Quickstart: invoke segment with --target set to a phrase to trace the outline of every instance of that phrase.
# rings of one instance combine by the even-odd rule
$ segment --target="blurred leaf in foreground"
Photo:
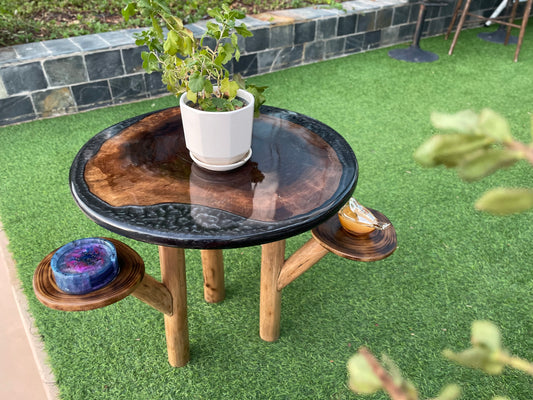
[[[522,212],[533,208],[533,189],[521,188],[512,189],[502,188],[496,188],[485,193],[475,204],[476,209],[489,212],[493,214],[502,215],[508,215],[513,213]]]

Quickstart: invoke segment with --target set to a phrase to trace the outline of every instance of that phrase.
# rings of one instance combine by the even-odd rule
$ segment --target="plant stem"
[[[518,141],[513,141],[505,144],[506,147],[512,150],[518,151],[524,154],[525,159],[532,165],[533,165],[533,148]]]
[[[413,400],[402,388],[395,384],[392,378],[387,371],[383,368],[379,362],[369,350],[364,347],[359,348],[359,353],[362,354],[370,365],[373,371],[381,382],[384,389],[389,395],[392,400]]]
[[[504,353],[500,353],[497,357],[498,361],[500,361],[513,368],[521,371],[533,376],[533,364],[528,361],[515,356],[511,356]]]

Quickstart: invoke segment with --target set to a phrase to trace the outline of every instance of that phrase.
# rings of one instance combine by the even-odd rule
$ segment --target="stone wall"
[[[166,91],[157,74],[147,74],[142,71],[140,54],[143,49],[135,46],[133,34],[139,30],[118,31],[0,48],[0,126],[36,119],[72,113],[164,95]],[[255,36],[241,40],[242,57],[229,69],[247,76],[260,74],[411,41],[418,17],[419,3],[406,0],[358,0],[343,2],[344,10],[329,8],[307,8],[271,12],[247,17],[244,21]],[[429,7],[422,36],[441,35],[449,25],[454,6],[453,2],[446,5]],[[498,0],[480,0],[475,6],[479,13],[489,15],[498,3]],[[205,30],[205,21],[187,25],[198,38]]]

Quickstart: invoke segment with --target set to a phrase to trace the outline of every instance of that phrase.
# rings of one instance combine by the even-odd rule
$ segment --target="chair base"
[[[396,49],[389,51],[388,55],[393,58],[399,60],[409,62],[419,63],[432,62],[436,61],[440,58],[437,54],[427,51],[423,50],[417,46],[411,45],[410,47],[401,49]]]
[[[484,32],[477,35],[482,40],[494,43],[500,44],[504,44],[505,40],[506,33],[506,29],[501,25],[496,31],[492,32]],[[509,39],[508,44],[518,44],[518,37],[514,36],[510,36]]]

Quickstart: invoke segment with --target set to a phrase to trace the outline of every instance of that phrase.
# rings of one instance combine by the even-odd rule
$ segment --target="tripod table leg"
[[[285,247],[285,240],[279,241],[262,245],[261,272],[260,297],[260,337],[266,341],[272,342],[278,339],[280,334],[281,295],[281,290],[277,290],[277,284],[281,269],[284,263]]]
[[[201,250],[202,263],[203,267],[204,285],[204,297],[207,302],[212,303],[217,303],[222,301],[225,297],[223,253],[222,250]]]
[[[177,367],[185,366],[189,360],[189,339],[187,315],[187,297],[185,263],[184,249],[163,246],[159,246],[159,252],[162,282],[170,292],[172,296],[172,303],[173,315],[164,315],[168,357],[169,362],[172,366]]]

